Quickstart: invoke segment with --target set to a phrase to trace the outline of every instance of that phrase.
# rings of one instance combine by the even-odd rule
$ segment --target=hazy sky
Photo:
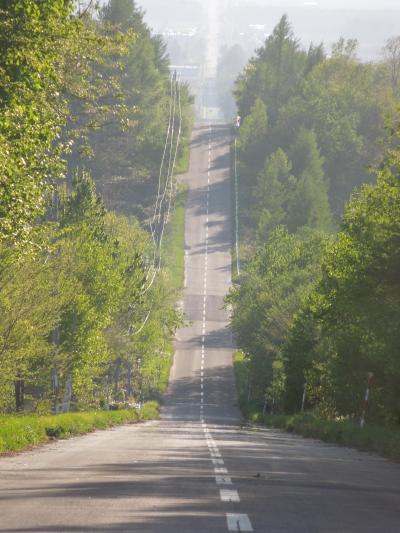
[[[316,4],[322,8],[340,8],[355,9],[353,8],[362,9],[376,9],[395,8],[400,9],[400,0],[237,0],[242,3],[246,2],[253,3],[257,2],[261,4],[279,6],[283,8],[283,9],[288,6],[299,7],[303,6],[306,4]]]

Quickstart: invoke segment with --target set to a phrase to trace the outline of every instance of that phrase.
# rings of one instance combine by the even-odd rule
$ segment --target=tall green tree
[[[271,234],[268,241],[258,252],[246,267],[246,274],[239,285],[235,285],[226,300],[232,307],[231,323],[239,347],[249,359],[253,393],[253,397],[262,405],[265,392],[274,389],[274,372],[277,368],[274,364],[280,361],[280,354],[296,315],[320,276],[320,258],[326,239],[323,234],[306,228],[297,234],[291,234],[283,227],[278,227]]]
[[[298,133],[294,144],[291,148],[289,153],[293,166],[293,172],[296,177],[296,183],[287,206],[287,223],[288,227],[291,231],[295,231],[298,227],[306,226],[328,232],[331,228],[331,217],[327,189],[324,180],[323,160],[320,154],[317,144],[315,132],[302,128]]]
[[[63,166],[58,154],[51,147],[59,140],[66,110],[65,102],[60,96],[62,82],[59,70],[61,59],[60,55],[70,31],[75,32],[70,20],[72,13],[72,2],[61,0],[37,2],[33,0],[26,0],[18,2],[1,2],[0,10],[0,238],[8,238],[13,241],[26,240],[36,218],[45,212],[46,196],[52,181],[62,176]]]
[[[374,398],[371,409],[374,416],[381,420],[399,420],[400,408],[397,383],[399,378],[398,356],[399,340],[398,336],[399,320],[399,288],[398,271],[399,267],[400,203],[400,188],[399,184],[400,162],[398,151],[392,150],[379,168],[376,185],[366,185],[353,198],[346,209],[341,230],[337,239],[323,259],[323,279],[315,297],[315,315],[321,324],[321,341],[329,342],[331,349],[324,362],[325,372],[329,374],[331,386],[325,393],[323,400],[334,404],[337,411],[343,414],[359,414],[362,394],[368,372],[373,372],[375,376]]]
[[[98,30],[98,24],[88,14],[81,17],[74,14],[74,2],[61,0],[38,2],[34,0],[23,0],[16,2],[5,2],[0,10],[0,225],[0,238],[17,242],[29,240],[29,235],[37,219],[45,213],[51,192],[59,179],[66,175],[65,155],[75,147],[87,148],[87,131],[98,127],[111,119],[119,123],[129,121],[130,111],[121,101],[111,104],[107,100],[111,94],[118,94],[120,86],[115,75],[118,66],[105,78],[99,71],[99,65],[111,57],[116,59],[125,53],[127,43],[133,36],[108,35]]]
[[[239,78],[236,87],[236,94],[239,112],[243,116],[247,116],[257,98],[262,98],[269,110],[272,124],[276,120],[280,107],[293,93],[304,69],[306,62],[306,55],[300,48],[299,41],[295,37],[287,16],[285,14],[266,41],[264,46],[257,50],[256,54]]]
[[[269,233],[279,225],[286,223],[287,213],[287,202],[295,179],[292,175],[292,165],[284,151],[279,149],[266,160],[264,170],[257,178],[257,184],[254,195],[258,208],[255,213],[258,221],[257,236],[258,240],[263,243],[267,241]]]

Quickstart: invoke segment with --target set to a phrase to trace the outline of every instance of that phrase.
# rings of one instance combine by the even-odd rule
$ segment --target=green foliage
[[[400,165],[396,106],[398,54],[397,39],[388,40],[385,64],[362,64],[357,59],[357,41],[340,39],[334,46],[331,58],[326,57],[322,46],[311,46],[307,54],[301,50],[285,16],[237,82],[237,103],[244,118],[238,141],[239,151],[241,223],[244,255],[242,273],[228,299],[232,307],[232,324],[240,348],[246,356],[246,366],[251,386],[243,408],[252,415],[264,407],[269,411],[299,412],[305,391],[305,406],[314,408],[324,418],[342,417],[360,418],[369,372],[374,375],[366,421],[390,425],[400,423],[399,368],[399,258],[400,210],[399,183]],[[391,112],[389,147],[379,167],[368,178],[367,167],[378,160],[383,151],[384,115]],[[323,238],[318,232],[332,232],[354,187],[376,179],[376,185],[365,184],[352,195],[345,209],[339,232],[335,238]],[[260,128],[255,118],[264,115],[268,107],[268,127]]]
[[[292,166],[283,150],[279,149],[266,159],[264,171],[260,173],[257,179],[257,185],[255,189],[255,197],[258,209],[256,213],[258,220],[257,237],[260,243],[266,242],[271,231],[279,225],[285,222],[288,203],[288,196],[293,186],[294,179],[291,175]]]
[[[249,358],[249,369],[252,386],[252,395],[262,405],[264,395],[273,384],[275,374],[277,381],[280,381],[277,361],[295,315],[320,276],[320,258],[326,239],[322,234],[308,229],[294,235],[289,234],[285,228],[279,227],[271,233],[267,243],[247,265],[246,274],[240,280],[240,284],[234,286],[226,300],[232,307],[231,323],[239,346]],[[268,393],[271,399],[278,400],[271,389]]]
[[[50,151],[52,144],[59,139],[63,122],[60,118],[66,111],[65,101],[59,98],[62,83],[58,70],[60,54],[71,26],[69,19],[73,3],[60,0],[37,3],[32,0],[4,4],[0,10],[0,192],[0,238],[10,238],[15,241],[26,237],[35,218],[45,211],[45,193],[50,181],[62,175],[63,166],[56,154]]]
[[[339,444],[345,446],[351,446],[363,451],[376,452],[390,459],[398,461],[400,458],[400,433],[399,429],[393,428],[384,428],[377,426],[369,426],[362,429],[357,424],[352,421],[346,420],[333,420],[329,421],[308,413],[306,414],[292,416],[278,415],[257,416],[255,419],[258,423],[262,422],[268,426],[286,430],[295,433],[311,438],[317,438],[329,443]]]
[[[140,410],[132,409],[128,411],[100,411],[80,413],[72,413],[53,416],[0,416],[0,454],[21,451],[31,446],[35,446],[46,442],[52,438],[59,438],[63,439],[90,432],[96,429],[106,429],[116,425],[136,423],[143,420],[157,419],[159,415],[158,406],[155,402],[148,402]]]
[[[165,46],[158,37],[153,37],[144,22],[142,13],[133,1],[111,1],[98,11],[90,6],[85,10],[77,9],[73,1],[48,1],[20,0],[0,3],[0,359],[0,413],[27,410],[42,412],[90,409],[112,402],[124,403],[157,396],[166,388],[173,351],[171,337],[182,320],[175,306],[182,268],[182,206],[173,215],[172,241],[179,260],[175,266],[171,258],[154,281],[149,283],[154,272],[150,267],[155,253],[150,235],[142,229],[132,215],[136,207],[127,194],[128,216],[108,211],[107,206],[115,204],[111,195],[100,196],[97,191],[107,192],[101,185],[99,167],[114,178],[121,165],[127,167],[134,183],[150,177],[152,194],[142,192],[142,200],[150,205],[157,190],[158,171],[170,116],[172,86]],[[182,138],[177,163],[185,165],[192,121],[191,98],[187,85],[180,85],[180,106],[174,106],[175,122],[182,115]],[[94,161],[88,164],[87,155],[94,155]],[[93,173],[101,186],[96,188]]]
[[[265,160],[281,149],[292,163],[292,150],[298,149],[299,153],[293,157],[309,158],[309,169],[294,166],[293,173],[297,180],[297,190],[294,194],[293,205],[288,206],[292,220],[290,228],[309,223],[328,230],[331,226],[330,208],[337,223],[353,188],[368,180],[365,169],[381,156],[385,113],[393,111],[396,103],[388,75],[388,68],[372,64],[361,64],[356,57],[357,41],[341,39],[335,46],[332,57],[326,57],[323,46],[311,45],[307,53],[302,49],[294,35],[287,18],[283,17],[272,34],[238,78],[235,91],[238,109],[243,121],[239,136],[240,202],[245,235],[253,239],[258,226],[253,213],[254,178],[265,170]],[[396,61],[392,54],[388,60],[391,69],[396,68]],[[268,128],[266,123],[260,101],[268,111]],[[264,224],[266,214],[259,210],[260,222]],[[258,125],[264,121],[264,130]],[[304,211],[309,211],[310,221]]]
[[[307,57],[305,53],[300,50],[299,42],[295,37],[286,15],[284,15],[272,33],[267,39],[264,46],[258,50],[255,57],[250,62],[238,80],[236,90],[236,95],[240,114],[244,117],[248,115],[257,98],[261,98],[268,109],[272,122],[275,122],[280,106],[285,102],[292,93],[305,67]]]
[[[171,283],[178,292],[183,288],[184,279],[185,257],[184,251],[185,247],[185,206],[187,195],[187,189],[183,187],[178,193],[175,202],[175,206],[165,237],[163,244],[163,249],[164,261],[168,270],[170,275]]]
[[[398,389],[399,372],[398,357],[399,304],[400,298],[398,274],[400,263],[399,248],[400,222],[400,158],[397,150],[391,150],[378,170],[376,186],[366,185],[352,198],[345,212],[341,229],[335,242],[327,251],[323,259],[323,278],[312,299],[312,308],[316,321],[321,323],[321,339],[331,347],[326,355],[323,370],[331,386],[324,392],[322,400],[333,404],[340,414],[360,413],[360,398],[365,388],[367,372],[373,372],[375,376],[371,404],[370,417],[383,421],[400,420],[400,407]]]
[[[105,101],[112,91],[118,93],[118,83],[113,73],[104,79],[97,70],[98,66],[111,56],[115,58],[125,53],[126,42],[117,35],[111,38],[100,33],[96,23],[88,17],[81,18],[73,15],[73,2],[61,0],[37,2],[32,0],[5,3],[0,10],[0,234],[0,238],[16,243],[29,241],[29,237],[37,217],[43,215],[53,186],[65,174],[65,154],[77,143],[84,147],[87,129],[100,124],[112,116],[118,121],[126,120],[129,113],[126,105],[110,105]]]
[[[120,79],[122,101],[128,108],[135,110],[130,123],[122,130],[114,121],[110,121],[106,128],[92,131],[90,138],[93,154],[91,161],[86,161],[97,184],[102,186],[103,191],[107,186],[108,205],[121,210],[122,203],[124,212],[132,213],[132,203],[137,205],[136,215],[143,221],[149,217],[148,209],[154,205],[160,164],[163,154],[166,132],[169,127],[171,80],[168,58],[165,45],[158,36],[153,36],[143,19],[143,11],[131,0],[110,0],[100,13],[101,21],[112,35],[122,34],[128,37],[131,31],[137,38],[132,41],[125,56],[120,59]],[[186,85],[179,82],[181,96],[182,128],[181,142],[176,165],[180,167],[187,156],[187,149],[193,123],[192,98]],[[112,74],[113,64],[104,66],[105,73]],[[174,110],[176,121],[180,114],[177,103]],[[117,104],[116,94],[111,101]],[[123,186],[120,198],[118,189]]]
[[[264,158],[263,148],[262,144],[268,129],[268,119],[267,108],[263,101],[259,98],[257,98],[249,113],[245,118],[241,127],[238,139],[238,150],[245,165],[254,164],[254,158],[256,157],[257,161]]]
[[[287,218],[286,222],[290,231],[294,231],[298,228],[306,226],[316,229],[327,231],[331,230],[331,216],[328,197],[324,180],[323,160],[320,155],[317,144],[314,132],[301,128],[289,153],[293,166],[293,172],[296,177],[296,182],[288,202],[287,209]]]

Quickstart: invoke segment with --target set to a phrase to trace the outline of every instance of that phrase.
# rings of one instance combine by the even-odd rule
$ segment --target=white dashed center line
[[[240,502],[239,493],[235,490],[220,489],[220,495],[221,501],[226,502]]]
[[[204,415],[205,363],[205,351],[207,311],[207,292],[208,270],[208,259],[210,224],[210,195],[211,173],[212,151],[212,128],[210,123],[209,128],[208,162],[207,177],[206,202],[205,245],[204,264],[204,279],[203,302],[202,326],[201,362],[200,385],[200,420],[206,442],[214,469],[215,480],[216,486],[232,486],[233,484],[227,468],[224,465],[224,461],[220,452],[217,444],[214,440],[205,420]],[[252,532],[253,530],[249,517],[245,514],[240,514],[226,513],[228,531]],[[238,491],[231,489],[220,489],[220,498],[222,502],[240,502]]]
[[[247,514],[237,514],[227,513],[227,523],[229,531],[248,532],[253,532],[253,529],[251,523]]]

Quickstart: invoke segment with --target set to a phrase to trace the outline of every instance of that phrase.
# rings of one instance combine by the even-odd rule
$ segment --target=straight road
[[[31,452],[0,460],[0,532],[89,532],[222,533],[233,531],[316,533],[321,532],[369,532],[398,533],[400,529],[400,466],[377,457],[270,430],[244,427],[237,408],[232,367],[232,342],[222,300],[230,285],[231,222],[230,218],[231,188],[229,173],[229,130],[222,125],[199,125],[194,132],[190,171],[185,178],[189,186],[186,221],[186,285],[183,304],[189,323],[179,334],[175,361],[161,421],[97,432],[91,435],[51,444]]]

